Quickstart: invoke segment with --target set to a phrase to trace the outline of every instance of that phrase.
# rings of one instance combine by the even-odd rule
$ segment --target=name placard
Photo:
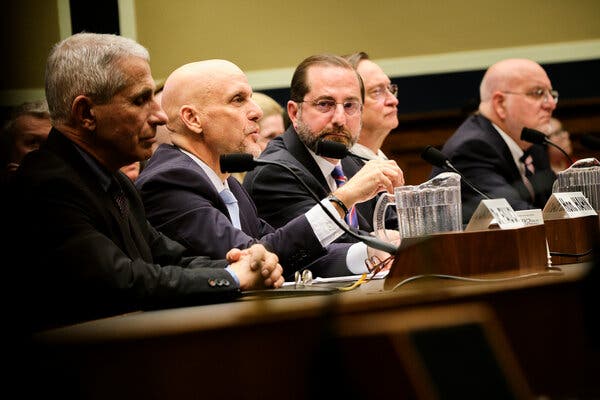
[[[509,229],[523,227],[525,225],[504,197],[498,199],[486,199],[481,201],[470,220],[464,231],[468,231],[485,230],[491,228]]]
[[[536,225],[543,225],[544,221],[543,214],[541,209],[530,209],[526,210],[520,210],[514,211],[524,224],[525,226]]]
[[[543,210],[543,216],[544,220],[549,220],[598,215],[589,202],[586,196],[581,192],[556,192],[550,197]]]

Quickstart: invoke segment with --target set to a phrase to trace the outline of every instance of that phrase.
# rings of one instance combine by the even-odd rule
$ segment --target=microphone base
[[[415,275],[439,274],[463,277],[483,277],[490,275],[507,277],[546,271],[548,266],[548,256],[546,244],[545,225],[533,225],[520,228],[490,230],[467,232],[446,232],[422,237],[402,239],[401,244],[384,284],[384,290],[392,289],[400,282]]]
[[[587,216],[583,217],[549,220],[544,221],[546,229],[546,234],[550,251],[554,253],[579,254],[586,253],[596,245],[595,241],[600,237],[600,218],[597,216]],[[594,255],[590,253],[580,257],[567,257],[556,255],[552,255],[552,265],[558,265],[569,264],[583,262],[592,261]]]

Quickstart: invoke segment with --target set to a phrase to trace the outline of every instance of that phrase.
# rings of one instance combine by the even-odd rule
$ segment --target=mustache
[[[342,135],[349,139],[349,141],[352,137],[352,133],[349,130],[342,127],[338,128],[340,129],[334,129],[323,131],[318,135],[319,139],[326,137],[324,136],[335,135]]]

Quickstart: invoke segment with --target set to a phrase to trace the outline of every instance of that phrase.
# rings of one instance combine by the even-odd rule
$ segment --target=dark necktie
[[[526,151],[520,159],[520,160],[524,165],[524,175],[523,179],[524,183],[530,194],[532,200],[536,199],[535,198],[535,192],[533,187],[530,181],[530,177],[531,178],[535,172],[535,168],[533,164],[533,160],[531,155]]]
[[[535,167],[533,163],[533,160],[531,155],[527,153],[524,153],[520,160],[524,163],[525,167],[525,176],[528,178],[532,176],[535,172]]]
[[[109,193],[112,197],[119,211],[120,215],[123,219],[126,219],[128,214],[128,204],[127,199],[116,177],[112,176],[111,183],[109,187]]]
[[[340,165],[336,165],[334,169],[331,174],[335,181],[338,188],[342,186],[346,183],[347,179],[343,172],[343,171]],[[349,210],[347,216],[346,214],[345,220],[349,226],[354,228],[358,228],[358,220],[356,212],[355,206],[352,206]]]

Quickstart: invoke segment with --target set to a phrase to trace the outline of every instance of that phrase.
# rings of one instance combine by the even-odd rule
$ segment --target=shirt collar
[[[524,152],[512,138],[496,125],[497,124],[491,123],[500,135],[507,145],[510,151],[516,166],[520,170],[522,175],[524,174],[524,170],[525,166],[521,161],[522,155],[523,157]]]
[[[379,148],[377,153],[375,153],[369,148],[359,143],[355,143],[351,149],[351,152],[359,156],[366,158],[370,160],[379,159],[388,160],[387,156]]]
[[[211,168],[203,161],[193,154],[183,149],[179,148],[179,150],[191,158],[207,175],[216,190],[220,193],[224,188],[229,188],[227,180],[223,182],[217,175],[215,171]]]
[[[338,160],[337,164],[333,164],[326,159],[318,155],[309,148],[305,146],[311,155],[314,159],[320,169],[328,184],[330,189],[333,193],[337,188],[337,184],[331,174],[336,165],[340,165],[342,161]]]

